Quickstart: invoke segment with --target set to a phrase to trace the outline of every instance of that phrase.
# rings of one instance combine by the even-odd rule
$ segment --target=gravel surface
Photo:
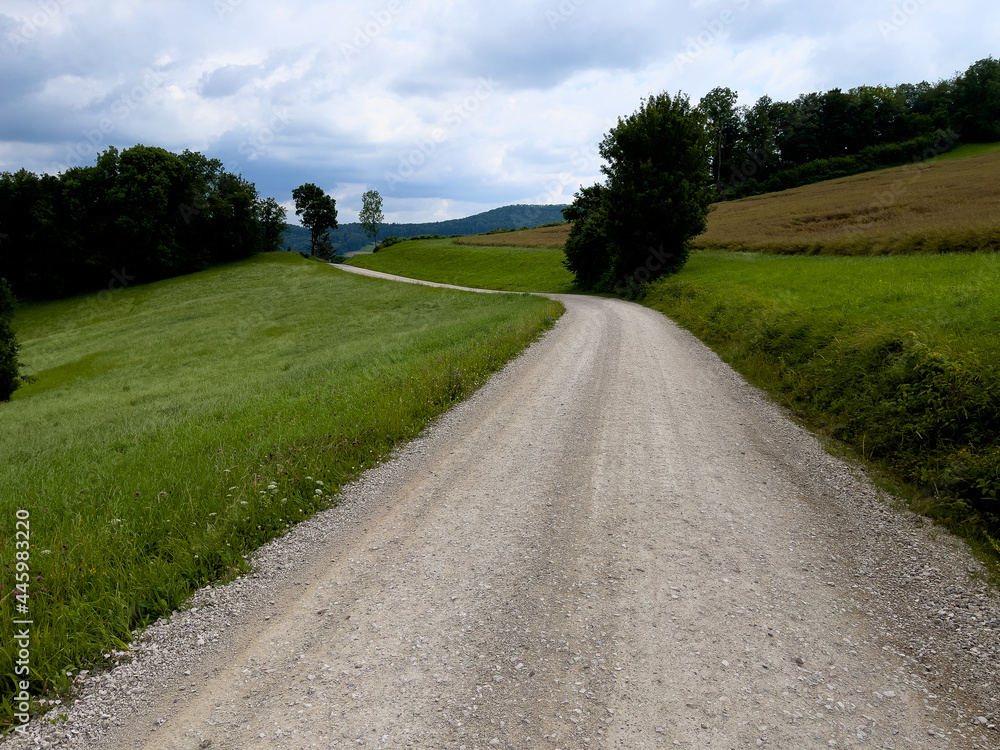
[[[253,573],[224,586],[197,592],[191,608],[149,628],[133,645],[133,659],[104,674],[81,677],[65,723],[33,722],[29,738],[10,736],[2,747],[138,748],[563,748],[998,748],[1000,608],[976,561],[958,541],[884,499],[860,470],[840,461],[693,337],[654,311],[620,300],[560,296],[568,310],[551,332],[413,443],[343,492],[341,505],[306,521],[256,554]]]

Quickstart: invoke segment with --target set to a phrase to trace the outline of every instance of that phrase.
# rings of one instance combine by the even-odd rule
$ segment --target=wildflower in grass
[[[317,496],[321,496],[322,494],[322,490],[320,489],[316,489],[315,491],[315,495]]]
[[[320,480],[316,480],[316,484],[321,487],[323,486],[323,482]]]

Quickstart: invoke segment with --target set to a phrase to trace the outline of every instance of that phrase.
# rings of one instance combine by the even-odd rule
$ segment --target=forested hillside
[[[564,205],[539,205],[519,204],[502,207],[468,217],[438,222],[420,223],[392,223],[383,225],[379,232],[380,240],[390,236],[406,238],[422,235],[458,235],[477,234],[498,229],[534,228],[542,224],[564,221],[561,211]],[[371,238],[365,234],[358,222],[339,226],[330,232],[331,241],[338,254],[357,251],[371,244]],[[282,246],[293,251],[308,252],[310,235],[308,230],[297,226],[289,225],[283,236]]]
[[[737,92],[725,87],[715,88],[700,100],[699,107],[707,116],[712,130],[711,171],[721,198],[734,198],[779,190],[883,167],[899,165],[939,154],[960,143],[1000,141],[1000,62],[990,57],[972,64],[965,72],[935,83],[902,84],[895,86],[871,85],[803,94],[790,102],[775,101],[764,95],[751,106],[736,107]]]

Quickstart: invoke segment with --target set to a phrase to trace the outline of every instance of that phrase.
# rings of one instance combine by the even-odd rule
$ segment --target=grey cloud
[[[226,65],[203,75],[199,81],[197,90],[199,95],[208,98],[219,98],[233,95],[250,83],[264,71],[261,65]]]

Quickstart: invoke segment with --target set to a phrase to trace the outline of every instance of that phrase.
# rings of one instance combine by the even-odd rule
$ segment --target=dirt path
[[[310,520],[263,550],[255,575],[197,596],[197,609],[151,629],[136,646],[136,661],[89,682],[66,722],[38,736],[54,744],[95,748],[548,748],[997,748],[999,610],[985,586],[968,575],[980,567],[956,541],[879,502],[867,480],[831,456],[692,337],[652,310],[617,300],[564,296],[567,312],[545,338],[398,456],[345,491],[343,505]]]

